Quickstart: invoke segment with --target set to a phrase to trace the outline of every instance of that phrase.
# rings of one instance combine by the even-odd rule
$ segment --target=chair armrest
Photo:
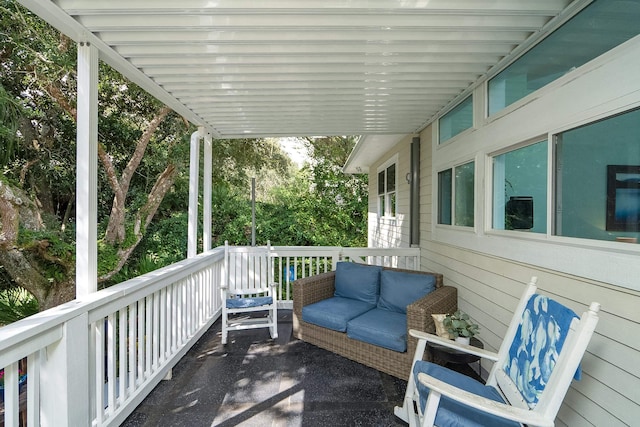
[[[407,306],[407,331],[413,329],[430,333],[435,333],[435,325],[431,314],[452,313],[457,309],[457,289],[449,286],[442,286],[420,299]],[[412,355],[415,351],[417,343],[417,339],[409,334],[408,336],[407,351]]]
[[[409,330],[410,336],[420,339],[426,340],[427,342],[454,349],[466,353],[475,355],[482,358],[490,360],[494,362],[498,360],[498,353],[476,347],[469,345],[462,344],[450,339],[440,337],[434,334],[427,333],[413,329]]]
[[[497,416],[529,425],[544,427],[554,427],[553,419],[550,420],[543,417],[539,414],[526,409],[515,407],[474,394],[458,388],[424,373],[418,373],[418,380],[424,385],[429,388],[431,392],[435,392],[463,404],[474,408]]]
[[[457,289],[449,286],[442,286],[427,295],[407,306],[407,323],[408,329],[414,329],[427,332],[435,332],[435,324],[431,315],[433,314],[452,313],[457,309]]]
[[[315,303],[333,296],[335,292],[335,270],[330,272],[323,273],[305,278],[299,279],[293,282],[293,298],[294,312],[301,315],[302,307]]]

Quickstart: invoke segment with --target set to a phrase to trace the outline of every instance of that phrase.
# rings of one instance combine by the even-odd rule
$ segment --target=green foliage
[[[117,266],[118,262],[118,248],[101,239],[97,241],[98,259],[98,276],[103,275],[113,270]]]
[[[75,258],[75,247],[73,238],[69,232],[65,232],[58,230],[45,229],[37,231],[21,228],[18,239],[18,243],[22,249],[30,249],[37,246],[46,248],[48,254],[68,263],[72,263]]]
[[[263,243],[270,239],[272,244],[298,246],[366,246],[367,220],[367,177],[347,175],[342,172],[341,168],[356,139],[333,137],[307,141],[312,152],[312,163],[291,176],[289,180],[270,188],[256,207],[256,242]],[[214,221],[214,246],[223,244],[226,239],[232,244],[245,245],[251,242],[251,220],[250,187],[247,183],[243,193],[241,187],[234,190],[228,185],[214,187],[213,201]],[[320,148],[314,150],[314,143]]]
[[[456,338],[459,337],[473,337],[478,333],[479,329],[478,325],[472,322],[467,314],[459,310],[458,310],[452,314],[449,314],[444,318],[443,323],[444,326],[450,334]]]
[[[37,313],[39,311],[37,299],[25,290],[19,287],[13,287],[9,289],[0,290],[0,326],[2,326],[22,319]]]
[[[3,148],[0,152],[0,166],[6,166],[14,155],[18,148],[18,138],[17,134],[19,126],[19,122],[22,110],[18,102],[7,93],[0,82],[0,144]]]

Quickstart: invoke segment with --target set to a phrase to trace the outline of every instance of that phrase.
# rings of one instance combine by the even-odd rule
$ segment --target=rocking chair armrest
[[[431,343],[456,350],[490,360],[494,362],[498,360],[498,353],[469,345],[462,344],[450,339],[440,337],[434,334],[427,333],[413,329],[409,329],[409,334],[414,337],[420,340],[425,340],[429,343]]]
[[[554,427],[554,419],[549,420],[530,410],[516,407],[480,396],[461,389],[423,373],[418,373],[418,380],[432,391],[440,394],[467,406],[504,418],[532,426],[545,427]],[[427,407],[429,406],[429,402],[427,402]]]

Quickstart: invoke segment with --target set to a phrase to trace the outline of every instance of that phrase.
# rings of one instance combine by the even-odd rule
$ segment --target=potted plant
[[[473,323],[470,319],[468,315],[460,310],[458,310],[452,314],[448,314],[444,319],[443,324],[451,336],[453,336],[456,341],[464,344],[469,345],[470,339],[472,337],[478,333],[479,329],[478,325]]]

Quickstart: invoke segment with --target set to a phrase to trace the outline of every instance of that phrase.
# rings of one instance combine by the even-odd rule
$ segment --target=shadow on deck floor
[[[227,346],[220,345],[220,321],[215,323],[174,368],[172,380],[162,381],[122,425],[126,427],[153,426],[357,426],[400,426],[407,425],[393,415],[393,407],[402,403],[406,382],[301,341],[292,337],[291,310],[280,310],[279,315],[279,338],[271,341],[267,329],[231,332]]]

